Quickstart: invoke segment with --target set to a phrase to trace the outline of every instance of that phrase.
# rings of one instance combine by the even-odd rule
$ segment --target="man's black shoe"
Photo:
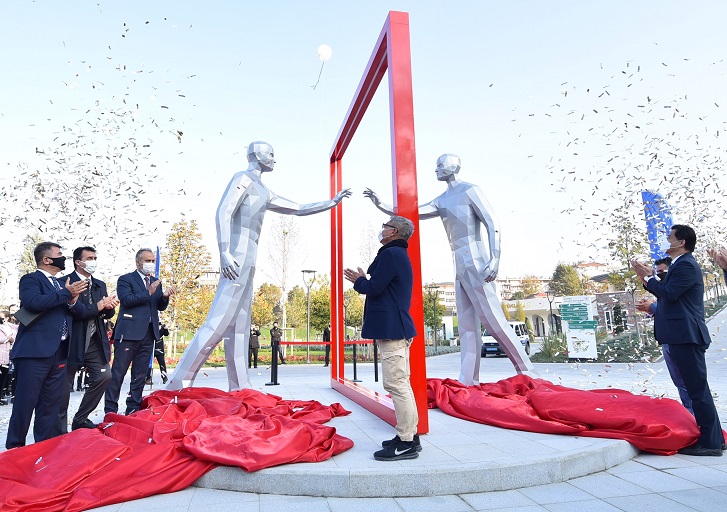
[[[694,456],[722,456],[722,448],[706,448],[699,445],[694,445],[689,447],[681,449],[677,452],[680,454]]]
[[[83,428],[90,429],[94,429],[98,426],[97,425],[89,419],[87,419],[80,423],[73,422],[72,426],[72,430],[76,431],[75,430]]]
[[[381,443],[382,447],[385,448],[394,443],[402,441],[397,434],[392,440],[386,440]],[[422,451],[422,447],[420,443],[419,435],[415,434],[413,438],[413,442],[417,452]]]
[[[162,372],[161,375],[162,383],[165,384],[167,383],[168,379],[167,374]]]
[[[145,385],[153,385],[153,383],[151,379],[150,378],[145,380]]]
[[[394,461],[418,458],[419,454],[413,440],[410,442],[404,442],[399,439],[389,444],[387,447],[374,453],[375,460],[384,461]]]

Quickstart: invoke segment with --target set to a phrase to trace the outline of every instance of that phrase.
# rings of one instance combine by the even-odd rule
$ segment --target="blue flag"
[[[159,278],[160,274],[160,249],[158,245],[156,248],[156,260],[155,277]]]
[[[650,246],[651,259],[655,260],[663,258],[665,254],[660,248],[661,243],[665,241],[673,224],[670,207],[662,196],[656,192],[646,190],[642,192],[642,199],[644,206],[644,210],[647,229],[647,234]]]

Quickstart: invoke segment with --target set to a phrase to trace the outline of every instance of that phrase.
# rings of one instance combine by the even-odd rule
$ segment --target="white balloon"
[[[330,59],[332,55],[332,50],[330,46],[323,44],[324,45],[320,45],[317,49],[317,54],[319,59],[324,62]]]

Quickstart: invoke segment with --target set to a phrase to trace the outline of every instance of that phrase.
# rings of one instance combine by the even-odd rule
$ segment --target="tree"
[[[171,231],[167,236],[165,248],[161,257],[160,274],[164,286],[174,286],[176,290],[174,298],[163,314],[169,325],[170,330],[176,331],[182,329],[197,331],[204,319],[212,301],[204,299],[210,295],[203,291],[199,284],[198,278],[210,262],[210,255],[202,241],[202,236],[195,221],[188,222],[184,219],[174,224]]]
[[[614,334],[619,334],[625,331],[624,324],[624,313],[621,304],[618,302],[614,305],[613,310]]]
[[[18,268],[21,276],[35,271],[37,267],[34,255],[34,248],[44,240],[39,233],[25,235],[23,243],[24,247],[18,262]]]
[[[344,292],[344,321],[346,325],[359,330],[362,326],[363,320],[364,300],[362,296],[351,287]]]
[[[559,263],[556,267],[550,281],[550,290],[557,296],[568,296],[583,295],[583,290],[581,280],[575,266],[563,263]]]
[[[315,283],[311,287],[311,316],[310,320],[311,330],[322,331],[331,322],[330,287],[330,281],[327,273],[316,277]],[[314,287],[317,282],[318,286]]]
[[[428,292],[428,291],[424,293],[423,298],[424,319],[426,327],[433,331],[437,330],[437,332],[441,333],[441,328],[443,316],[446,314],[446,307],[440,302],[439,298],[436,294]],[[436,319],[435,316],[435,299],[436,301]]]
[[[509,321],[511,319],[511,315],[509,309],[505,303],[503,301],[501,304],[501,308],[505,317],[505,319]]]
[[[281,294],[279,286],[267,283],[263,283],[258,289],[253,299],[251,314],[251,319],[252,323],[261,326],[269,325],[276,320],[275,313],[275,309],[280,299]]]
[[[297,284],[295,287],[288,292],[286,308],[287,314],[287,326],[295,328],[301,328],[306,326],[307,304],[307,297],[306,290]]]
[[[360,266],[365,270],[372,262],[381,246],[377,238],[379,230],[372,224],[368,222],[366,227],[360,234],[361,238],[359,248],[359,255],[361,259],[361,263]]]
[[[542,283],[540,278],[536,276],[532,275],[527,275],[521,280],[522,291],[524,298],[542,292]]]
[[[647,257],[647,247],[643,240],[647,239],[645,231],[639,227],[643,222],[637,224],[629,216],[624,209],[616,212],[613,216],[611,233],[615,236],[608,244],[610,254],[613,260],[619,264],[619,270],[609,273],[609,283],[615,286],[618,291],[624,291],[628,285],[632,285],[638,281],[631,267],[631,260],[636,259],[643,259]]]
[[[514,319],[521,322],[525,322],[527,318],[526,315],[525,309],[523,303],[517,300],[516,305],[516,309],[514,317]]]
[[[275,218],[272,227],[272,235],[268,257],[275,272],[274,278],[281,290],[281,297],[279,303],[282,315],[281,322],[283,327],[288,327],[287,308],[287,299],[286,295],[290,279],[290,272],[295,259],[300,256],[299,239],[299,229],[295,217],[284,215],[280,215]]]
[[[510,300],[522,300],[526,297],[525,293],[521,291],[517,291],[511,295]]]

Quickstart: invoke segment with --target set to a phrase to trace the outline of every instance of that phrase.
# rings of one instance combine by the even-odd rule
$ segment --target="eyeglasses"
[[[385,229],[399,229],[395,227],[384,223],[383,225],[382,223],[382,228]]]

